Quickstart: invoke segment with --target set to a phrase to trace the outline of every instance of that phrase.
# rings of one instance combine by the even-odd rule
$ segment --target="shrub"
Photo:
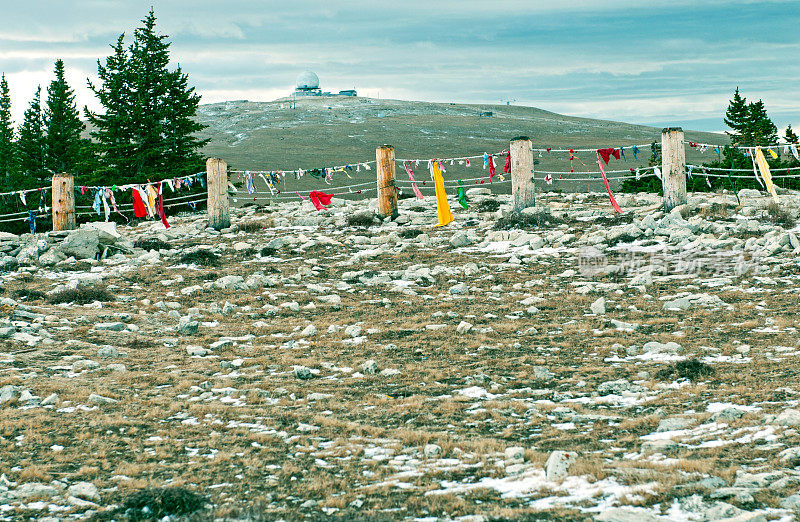
[[[695,381],[700,377],[705,377],[716,373],[713,367],[696,359],[687,359],[689,360],[679,361],[663,369],[658,373],[658,377],[663,379],[684,378]]]
[[[553,215],[548,212],[537,212],[531,214],[514,212],[499,219],[494,226],[494,230],[530,229],[540,228],[551,225],[564,223],[564,220]]]
[[[153,250],[159,251],[160,250],[167,250],[172,248],[170,244],[163,241],[157,238],[150,238],[148,239],[141,239],[134,242],[134,247],[137,248],[143,249],[148,251]]]
[[[347,222],[348,226],[355,227],[369,227],[374,225],[379,222],[376,216],[372,214],[364,213],[360,213],[356,214],[350,215],[347,218]]]
[[[208,250],[198,250],[192,252],[186,253],[182,255],[180,261],[186,264],[194,264],[204,266],[210,266],[212,267],[219,266],[220,262],[220,256]]]
[[[113,295],[103,288],[80,286],[75,288],[64,289],[50,295],[49,300],[51,304],[69,303],[88,304],[96,301],[105,302],[113,301],[115,299]]]
[[[796,222],[793,216],[786,210],[773,201],[767,207],[765,212],[762,216],[762,219],[783,227],[783,228],[790,229],[794,227]]]
[[[491,212],[491,213],[495,212],[500,209],[501,204],[497,200],[493,199],[484,199],[478,204],[476,208],[477,212]]]
[[[166,517],[188,515],[203,508],[206,500],[203,496],[181,487],[170,487],[166,488],[156,488],[137,491],[129,495],[117,510],[127,515],[132,520],[156,520]]]

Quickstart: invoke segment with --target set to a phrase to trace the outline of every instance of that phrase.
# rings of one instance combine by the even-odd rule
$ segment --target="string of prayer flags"
[[[613,154],[614,149],[597,149],[597,162],[600,168],[603,181],[613,209],[618,213],[622,213],[622,211],[614,197],[611,191],[610,186],[603,167],[603,162],[601,159],[602,156],[607,165],[610,159],[608,155]],[[619,159],[619,153],[613,155],[617,159]]]
[[[772,182],[772,178],[769,166],[765,157],[761,149],[755,149],[755,160],[758,165],[762,177],[766,185],[767,191],[771,194],[774,201],[778,204],[778,197],[776,191]]]
[[[615,159],[620,159],[620,154],[619,150],[612,148],[604,148],[602,149],[597,149],[598,158],[602,158],[606,165],[608,165],[612,155]]]
[[[438,222],[437,226],[446,226],[454,220],[446,195],[443,177],[437,160],[433,164],[434,181],[435,187],[437,204]]]
[[[424,198],[422,194],[415,181],[413,172],[406,162],[403,162],[403,166],[405,170],[408,175],[412,185],[412,188],[415,194],[417,200],[423,200]]]
[[[468,210],[468,199],[466,195],[465,190],[460,179],[458,181],[457,196],[459,204],[461,205],[463,209]]]
[[[171,228],[166,218],[163,205],[163,187],[161,182],[159,182],[158,191],[158,196],[159,212],[161,220],[166,229]]]
[[[147,216],[147,212],[143,201],[140,193],[137,189],[137,187],[133,187],[132,190],[133,207],[134,211],[134,216],[138,218],[143,218]],[[99,214],[99,208],[98,211]]]

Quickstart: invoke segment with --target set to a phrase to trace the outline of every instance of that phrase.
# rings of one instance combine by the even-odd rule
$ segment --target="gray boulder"
[[[65,255],[81,259],[95,258],[98,253],[100,244],[100,231],[95,229],[79,229],[71,232],[57,248]]]

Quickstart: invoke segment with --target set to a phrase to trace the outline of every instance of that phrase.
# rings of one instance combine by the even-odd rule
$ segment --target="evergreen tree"
[[[737,86],[733,98],[730,102],[725,114],[724,123],[735,132],[726,132],[730,137],[733,144],[738,145],[743,144],[748,138],[747,134],[748,108],[746,98],[740,96],[739,89]]]
[[[114,54],[106,59],[105,65],[98,64],[98,73],[103,83],[98,87],[89,84],[106,110],[103,115],[87,114],[96,129],[93,134],[99,143],[106,171],[124,180],[160,179],[194,172],[203,165],[198,151],[208,140],[199,140],[193,135],[205,127],[193,121],[201,98],[188,84],[188,78],[178,66],[173,72],[169,68],[170,58],[168,37],[157,33],[155,16],[152,9],[135,32],[133,42],[126,51],[124,47],[124,35],[120,36],[113,48]]]
[[[95,114],[84,108],[85,115],[93,126],[92,137],[97,141],[97,149],[101,156],[101,174],[110,178],[126,180],[131,177],[134,136],[133,137],[132,118],[133,95],[130,83],[130,71],[128,65],[129,58],[124,46],[124,32],[111,47],[115,53],[107,57],[104,65],[98,60],[98,75],[102,83],[96,87],[89,81],[88,85],[106,111],[101,114]]]
[[[799,144],[800,142],[798,135],[794,133],[794,132],[790,123],[785,130],[785,139],[787,143],[794,144]]]
[[[0,79],[0,185],[6,188],[10,186],[10,182],[15,170],[14,130],[12,120],[10,90],[4,73]]]
[[[55,173],[73,172],[78,162],[81,151],[81,136],[84,126],[80,120],[78,110],[76,106],[74,92],[66,82],[64,74],[64,63],[60,59],[55,62],[55,78],[49,86],[44,119],[46,131],[47,155],[47,167]]]
[[[777,128],[768,116],[765,106],[762,100],[748,104],[747,125],[747,133],[750,141],[747,145],[759,145],[763,146],[773,144],[777,142]]]
[[[46,169],[46,141],[41,102],[41,87],[38,87],[35,95],[24,115],[23,122],[19,130],[19,138],[17,142],[17,156],[19,163],[20,178],[19,183],[15,183],[15,188],[33,188],[49,177],[49,173]]]

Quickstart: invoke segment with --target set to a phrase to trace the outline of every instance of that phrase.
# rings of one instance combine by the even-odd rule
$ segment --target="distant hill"
[[[496,152],[507,148],[510,138],[522,135],[531,137],[535,147],[571,148],[588,148],[621,146],[659,141],[661,129],[618,122],[566,116],[531,107],[518,106],[437,103],[376,99],[359,97],[312,97],[297,100],[294,106],[289,99],[266,102],[234,101],[204,105],[199,108],[198,120],[209,127],[201,135],[212,140],[204,151],[206,155],[225,159],[232,168],[254,170],[280,170],[305,169],[375,160],[375,147],[385,144],[393,145],[399,158],[452,157]],[[569,154],[544,153],[537,168],[547,170],[569,170]],[[727,143],[727,137],[719,134],[686,131],[687,140],[711,143]],[[628,154],[628,163],[612,162],[612,170],[647,164],[649,148],[636,164]],[[574,162],[575,171],[597,170],[596,163],[592,169],[593,154],[585,153],[578,156],[588,167]],[[359,182],[374,179],[374,174],[362,171],[358,176]],[[315,180],[304,178],[298,188],[314,187]],[[696,158],[688,151],[689,158],[698,161],[711,160],[711,152]]]

